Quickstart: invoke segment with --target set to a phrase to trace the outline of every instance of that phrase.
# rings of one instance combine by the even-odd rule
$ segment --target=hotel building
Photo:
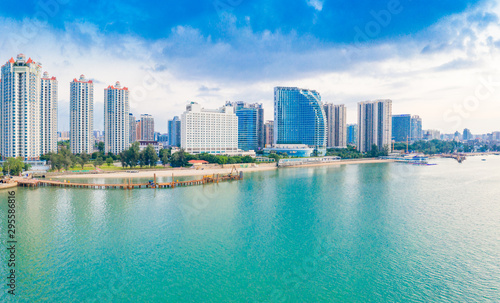
[[[85,75],[81,75],[78,81],[76,78],[70,83],[70,149],[73,154],[82,153],[84,152],[89,154],[93,152],[94,143],[93,132],[93,120],[94,92],[93,81],[85,79]]]
[[[114,154],[118,154],[129,147],[129,115],[130,111],[129,100],[129,91],[127,87],[121,87],[120,82],[116,82],[115,86],[109,86],[105,89],[104,108],[104,121],[105,143],[105,151],[110,152]]]
[[[232,106],[225,106],[216,110],[204,109],[198,103],[192,102],[186,107],[186,111],[181,115],[181,148],[188,153],[197,154],[201,153],[224,154],[232,155],[238,153],[238,119]]]
[[[345,105],[336,105],[329,103],[323,105],[327,121],[327,147],[340,148],[346,148],[347,146],[346,119],[346,113],[347,111]]]
[[[294,87],[276,87],[274,91],[274,144],[303,144],[314,147],[317,149],[325,149],[327,142],[326,132],[327,130],[327,121],[320,94],[313,90],[302,89]]]
[[[377,146],[379,150],[383,150],[386,146],[391,152],[392,124],[392,100],[378,100],[374,101],[358,102],[358,150],[361,152],[367,152],[371,150],[373,145]]]

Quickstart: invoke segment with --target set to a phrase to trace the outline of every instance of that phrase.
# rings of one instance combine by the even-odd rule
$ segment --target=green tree
[[[275,153],[272,153],[267,157],[275,159],[275,162],[278,162],[280,160],[280,156],[279,155]]]
[[[19,175],[23,170],[24,166],[24,162],[22,157],[16,157],[18,158],[9,157],[11,158],[7,158],[3,165],[2,170],[3,174],[6,175],[8,174],[13,175]]]
[[[160,150],[159,155],[161,161],[164,166],[168,164],[170,160],[171,154],[171,149],[168,149],[164,148]]]
[[[159,159],[159,158],[153,146],[152,145],[148,145],[143,151],[141,154],[142,154],[143,161],[145,166],[151,166],[149,167],[156,166],[156,165]]]
[[[219,156],[218,158],[218,162],[216,163],[223,165],[228,163],[229,159],[229,157],[227,156]]]
[[[241,160],[242,162],[243,163],[254,163],[255,161],[255,159],[253,157],[249,156],[244,156],[244,158],[243,156]]]
[[[106,163],[108,166],[112,166],[114,161],[113,162],[113,158],[112,157],[108,157],[106,160]]]
[[[105,146],[104,142],[98,142],[97,145],[98,151],[102,154],[104,155],[105,147]]]
[[[98,158],[94,160],[94,164],[95,168],[97,168],[102,165],[103,165],[104,161],[102,157],[98,157]]]
[[[170,165],[173,167],[183,167],[187,165],[188,163],[188,162],[185,151],[182,148],[180,151],[176,152],[171,156]]]
[[[79,162],[83,170],[85,164],[89,162],[90,158],[90,155],[85,152],[84,152],[80,154],[80,160],[81,158],[80,162]]]

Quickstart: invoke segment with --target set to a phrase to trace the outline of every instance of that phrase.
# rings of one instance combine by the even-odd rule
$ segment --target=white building
[[[336,105],[329,103],[323,105],[326,116],[327,122],[327,147],[342,148],[347,148],[347,143],[346,113],[347,111],[345,105]]]
[[[234,112],[234,108],[230,106],[225,106],[217,110],[203,109],[198,103],[192,102],[187,107],[181,118],[181,148],[189,153],[196,154],[202,153],[223,154],[231,155],[238,154],[238,118]]]
[[[42,153],[42,120],[46,118],[41,116],[41,64],[34,62],[30,57],[27,61],[23,54],[19,54],[16,61],[12,57],[1,69],[0,96],[0,152],[3,157],[22,157],[26,160],[37,160]]]
[[[155,141],[137,141],[139,144],[139,149],[141,152],[146,149],[149,145],[153,146],[153,147],[158,155],[159,155],[160,150],[163,149],[163,145],[161,142]]]
[[[129,114],[130,110],[129,101],[129,91],[127,87],[121,87],[120,82],[116,82],[116,86],[109,86],[105,89],[104,110],[104,121],[105,143],[105,151],[110,152],[114,154],[118,154],[124,150],[129,148]]]
[[[70,84],[70,149],[73,154],[82,153],[84,152],[89,154],[93,152],[94,143],[93,132],[93,115],[94,95],[93,80],[86,80],[84,75],[81,75],[79,81],[75,78]]]
[[[375,101],[358,102],[358,150],[361,152],[367,152],[372,149],[372,145],[376,145],[380,151],[387,147],[391,152],[392,124],[392,100],[377,100]]]
[[[153,141],[154,139],[154,117],[148,114],[141,114],[140,118],[141,122],[140,126],[141,128],[141,140],[144,141]]]
[[[45,72],[41,81],[41,122],[42,131],[41,134],[41,154],[46,154],[50,152],[57,153],[57,144],[58,138],[57,134],[58,122],[58,114],[57,110],[58,106],[58,82],[56,77],[49,77],[49,73]]]

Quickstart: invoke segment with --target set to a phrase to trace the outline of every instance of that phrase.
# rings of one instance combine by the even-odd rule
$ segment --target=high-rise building
[[[141,114],[140,118],[141,120],[141,140],[144,141],[154,141],[154,117],[148,114]]]
[[[373,145],[377,146],[380,151],[387,147],[389,151],[391,151],[392,115],[392,100],[378,100],[374,101],[358,102],[358,150],[361,152],[367,152],[371,150]]]
[[[347,144],[357,146],[358,128],[357,124],[348,124],[347,127]]]
[[[175,116],[173,119],[168,121],[168,125],[169,145],[172,146],[176,146],[180,147],[181,143],[181,121],[179,117]]]
[[[54,111],[57,111],[57,88],[53,89],[50,82],[45,82],[42,91],[41,66],[30,58],[27,60],[23,54],[18,54],[16,61],[12,58],[1,67],[0,98],[0,154],[4,157],[22,157],[26,160],[37,160],[47,147],[51,147],[53,136],[52,127],[47,134],[48,118],[57,125],[57,112],[54,116]],[[43,95],[46,87],[47,94]]]
[[[134,141],[140,141],[142,136],[141,120],[136,120],[135,123],[136,130],[135,132],[136,136],[136,140]]]
[[[56,77],[49,77],[48,72],[45,72],[41,80],[41,98],[40,96],[41,104],[40,110],[41,118],[41,125],[42,129],[41,134],[41,154],[46,154],[50,152],[57,153],[57,138],[58,116],[57,107],[58,109],[58,82]]]
[[[234,154],[238,152],[238,118],[234,112],[234,108],[230,106],[225,106],[217,110],[203,109],[198,103],[192,102],[187,107],[181,118],[181,146],[186,152],[196,154],[202,153],[223,154]]]
[[[327,122],[327,147],[342,148],[347,147],[346,120],[346,113],[347,111],[345,105],[336,105],[329,103],[323,105],[326,116]]]
[[[327,119],[323,107],[320,94],[313,90],[302,89],[294,87],[276,87],[274,91],[274,144],[303,144],[317,148],[325,149],[326,143]]]
[[[237,117],[238,117],[238,148],[245,151],[263,149],[265,140],[264,125],[264,110],[261,104],[257,103],[251,104],[240,101],[235,102],[226,102],[226,106],[233,106]]]
[[[466,141],[471,140],[473,140],[473,136],[470,130],[471,129],[466,128],[463,130],[462,139],[462,140]]]
[[[93,118],[94,94],[93,81],[85,79],[85,75],[81,75],[79,81],[75,78],[70,84],[70,149],[73,154],[82,153],[84,152],[89,154],[93,152],[94,143],[93,132]]]
[[[412,142],[416,141],[421,140],[423,139],[422,120],[418,115],[415,115],[411,117],[411,137],[410,137]]]
[[[264,124],[265,134],[265,146],[271,145],[274,144],[274,121],[270,120]]]
[[[411,115],[407,114],[397,115],[392,116],[392,139],[396,142],[404,142],[412,140],[412,122]]]
[[[129,91],[127,87],[121,87],[120,82],[116,82],[115,86],[109,86],[105,89],[104,110],[104,120],[105,142],[105,151],[110,152],[114,154],[118,154],[129,147],[129,115],[130,111],[129,100]]]
[[[418,115],[412,116],[408,114],[401,115],[392,115],[392,139],[396,142],[405,142],[407,141],[412,142],[417,141],[423,139],[422,120]]]
[[[136,136],[136,120],[135,116],[131,113],[129,113],[129,143],[133,143],[133,142],[137,141]]]

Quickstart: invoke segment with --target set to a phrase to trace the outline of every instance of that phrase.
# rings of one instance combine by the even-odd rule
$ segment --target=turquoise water
[[[437,166],[414,166],[394,163],[349,165],[311,168],[290,168],[244,175],[246,180],[204,186],[172,189],[106,190],[44,188],[32,189],[17,189],[17,295],[15,300],[7,294],[7,253],[0,253],[1,269],[1,301],[8,302],[492,302],[500,299],[500,156],[489,156],[486,161],[471,157],[461,165],[452,160],[436,160]],[[0,232],[2,242],[6,241],[7,193],[1,191]]]

